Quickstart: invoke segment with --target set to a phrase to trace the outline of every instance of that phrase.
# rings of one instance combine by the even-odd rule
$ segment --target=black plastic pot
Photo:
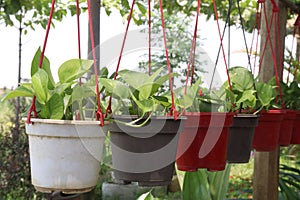
[[[255,128],[258,124],[258,117],[257,115],[247,114],[239,114],[239,115],[233,117],[233,124],[230,129],[230,130],[227,153],[227,162],[230,163],[247,163],[249,162],[252,146],[252,144]]]
[[[114,175],[117,180],[128,182],[137,182],[141,186],[154,186],[167,185],[171,182],[174,171],[174,163],[175,161],[179,135],[183,128],[183,122],[182,118],[175,121],[173,117],[152,117],[150,121],[145,126],[137,128],[126,126],[120,123],[116,122],[109,126],[111,140],[113,168]],[[130,116],[119,116],[114,119],[122,121],[130,121],[132,120]]]

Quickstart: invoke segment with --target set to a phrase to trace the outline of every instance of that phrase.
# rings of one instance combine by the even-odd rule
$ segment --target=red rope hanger
[[[195,24],[194,33],[192,41],[192,46],[190,52],[190,56],[187,70],[186,77],[186,81],[184,90],[184,94],[186,94],[187,87],[188,85],[188,81],[190,73],[190,65],[192,65],[192,73],[191,78],[190,85],[192,85],[194,73],[195,68],[194,65],[195,61],[196,43],[197,35],[198,25],[198,21],[200,10],[201,4],[201,0],[198,0],[198,3],[196,16],[196,20]]]
[[[130,12],[128,18],[127,24],[124,36],[122,43],[122,44],[119,56],[117,65],[116,70],[114,76],[114,80],[116,80],[118,73],[122,57],[124,49],[127,36],[129,28],[130,23],[132,18],[133,10],[135,4],[135,0],[133,0],[132,3],[130,10]],[[111,106],[112,102],[112,95],[111,97],[110,95],[109,100],[108,106],[106,110],[106,114],[105,115],[111,114],[112,112]]]
[[[213,0],[214,11],[216,19],[218,30],[219,35],[220,43],[222,50],[222,51],[224,62],[226,69],[227,78],[230,90],[231,92],[232,90],[232,85],[230,79],[228,68],[228,64],[227,64],[225,52],[223,43],[222,36],[220,29],[219,20],[218,15],[217,8],[215,0]]]
[[[262,0],[258,2],[261,3],[263,8],[264,16],[263,16],[265,20],[267,32],[266,40],[264,45],[262,53],[260,58],[259,73],[259,75],[262,67],[262,60],[263,60],[267,45],[269,43],[271,51],[272,58],[274,65],[273,64],[275,75],[276,83],[278,87],[277,88],[280,94],[280,97],[282,101],[282,103],[281,107],[283,108],[285,107],[282,95],[282,90],[281,90],[279,77],[278,70],[278,65],[276,57],[275,49],[277,48],[277,41],[278,37],[277,34],[279,34],[278,31],[278,17],[279,9],[275,1],[274,0],[270,0],[272,4],[273,7],[272,10],[271,20],[269,21],[266,14],[266,10],[265,1]],[[271,40],[271,30],[273,23],[274,21],[274,46]]]
[[[53,16],[53,14],[55,6],[55,0],[52,0],[52,3],[49,18],[46,30],[46,36],[45,34],[44,44],[42,50],[40,59],[39,64],[39,68],[42,68],[43,61],[44,59],[44,55],[48,38],[49,33]],[[36,100],[36,96],[34,96],[32,102],[32,104],[27,115],[27,122],[25,123],[30,124],[31,122],[31,113],[33,112],[34,115],[32,116],[35,118],[37,118],[37,113],[35,104]]]
[[[256,17],[255,19],[253,31],[251,44],[250,51],[250,55],[252,55],[253,45],[254,44],[255,32],[254,30],[257,29],[256,40],[255,50],[254,54],[254,60],[253,67],[254,65],[253,74],[255,74],[255,68],[257,60],[258,53],[257,55],[258,49],[258,44],[260,33],[261,23],[262,13],[262,4],[266,1],[264,0],[258,0],[257,2]]]
[[[165,50],[167,66],[168,67],[169,79],[169,86],[171,94],[172,104],[172,106],[170,110],[170,115],[175,117],[173,118],[177,121],[179,114],[176,109],[175,106],[174,94],[173,87],[172,77],[170,61],[169,59],[167,43],[166,38],[165,24],[164,20],[163,5],[162,0],[159,1],[160,6],[161,18],[162,29],[164,41]]]
[[[293,37],[291,50],[289,64],[290,65],[288,69],[287,82],[288,84],[289,82],[289,77],[291,72],[291,68],[293,57],[292,52],[294,48],[294,44],[297,31],[300,32],[299,29],[300,31],[300,15],[298,15],[296,20],[294,24]],[[293,74],[295,78],[297,73],[297,72],[299,64],[298,63],[295,70],[294,68],[294,72]],[[297,59],[298,62],[299,60],[299,58],[295,58]]]
[[[165,27],[163,11],[162,0],[160,0],[159,5],[160,3],[160,7],[162,26],[162,30],[163,34],[164,42],[166,57],[167,64],[169,76],[169,85],[171,93],[172,102],[172,106],[170,110],[170,114],[175,117],[173,118],[176,120],[178,119],[179,113],[176,111],[175,104],[174,96],[172,79],[171,68],[170,62],[168,54],[168,50],[167,46],[166,37]],[[128,32],[130,23],[132,18],[133,9],[135,4],[135,0],[132,1],[132,2],[125,32],[118,61],[116,69],[114,76],[114,80],[116,80],[118,73],[121,61]],[[151,25],[151,7],[150,0],[148,0],[149,12],[148,16],[149,18],[148,26],[149,28],[149,60],[148,66],[149,70],[148,73],[150,76],[151,72],[150,70],[151,64],[151,31],[150,33]],[[111,105],[112,103],[112,96],[110,96],[108,106],[106,110],[106,115],[112,113]]]
[[[291,68],[292,58],[293,60],[292,52],[294,48],[294,44],[296,33],[299,28],[300,24],[300,16],[299,13],[295,21],[293,30],[293,34],[292,43],[290,57],[289,61],[289,65],[287,79],[287,83],[289,83],[289,77],[291,72]]]
[[[96,82],[97,106],[96,119],[100,121],[100,126],[104,126],[104,116],[101,110],[100,93],[99,88],[97,64],[97,60],[96,56],[95,45],[93,29],[92,17],[91,12],[90,0],[87,0],[88,8],[89,20],[90,36],[92,48],[92,52],[94,63],[95,83]]]

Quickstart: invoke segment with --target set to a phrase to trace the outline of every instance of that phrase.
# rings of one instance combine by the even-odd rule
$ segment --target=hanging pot
[[[183,128],[184,117],[174,121],[174,117],[152,117],[148,123],[145,126],[137,128],[127,126],[121,123],[115,122],[109,126],[111,141],[112,155],[113,171],[115,179],[127,182],[137,182],[141,186],[157,186],[170,184],[174,171],[174,166],[179,135]],[[132,121],[131,116],[117,116],[114,120],[127,121]]]
[[[270,152],[275,150],[278,146],[279,136],[281,125],[285,111],[283,110],[268,110],[270,111],[266,111],[262,112],[260,117],[259,118],[258,126],[255,129],[254,137],[253,141],[252,146],[256,151],[261,151]]]
[[[233,124],[230,129],[229,139],[228,143],[227,160],[228,163],[248,163],[249,161],[250,156],[252,147],[252,143],[254,134],[255,127],[257,126],[258,122],[258,117],[257,115],[249,114],[237,114],[239,115],[233,117]]]
[[[293,126],[292,136],[291,137],[291,142],[289,143],[294,144],[300,144],[300,111],[296,111],[296,114]]]
[[[291,144],[291,140],[293,129],[294,123],[296,116],[296,112],[293,110],[285,110],[286,112],[284,115],[283,119],[281,123],[279,139],[279,145],[284,146],[288,146]]]
[[[188,119],[185,124],[184,129],[181,135],[180,135],[177,153],[177,160],[176,160],[178,169],[184,171],[197,171],[198,168],[206,168],[211,171],[225,170],[227,150],[228,141],[229,129],[232,124],[233,120],[233,113],[203,112],[193,112],[191,113],[185,113]]]
[[[33,186],[39,191],[49,193],[58,190],[67,193],[81,193],[90,191],[95,187],[98,181],[101,159],[106,130],[99,126],[99,122],[95,121],[75,121],[61,120],[39,119],[31,119],[32,124],[26,124],[26,129],[29,139],[30,160],[31,172],[31,178]]]

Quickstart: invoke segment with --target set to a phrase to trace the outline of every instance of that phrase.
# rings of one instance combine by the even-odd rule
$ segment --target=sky
[[[78,54],[77,45],[77,23],[75,17],[67,17],[61,22],[55,22],[55,28],[51,27],[45,54],[49,58],[52,72],[57,81],[57,69],[66,59],[77,58]],[[9,88],[17,86],[18,68],[18,29],[14,27],[5,27],[2,23],[0,26],[0,88],[5,87]],[[112,65],[114,69],[120,51],[121,43],[125,30],[125,25],[118,12],[113,12],[108,18],[104,12],[101,12],[100,23],[101,23],[100,34],[101,52],[101,58],[110,59],[104,64]],[[26,79],[30,78],[30,69],[32,59],[38,47],[42,47],[46,31],[38,26],[35,31],[29,30],[27,34],[22,37],[22,68],[21,77]],[[205,39],[201,41],[201,46],[214,64],[220,42],[216,22],[212,20],[206,21],[205,17],[201,17],[199,23],[199,30],[200,37]],[[233,27],[231,30],[231,43],[230,66],[242,65],[247,66],[247,57],[245,53],[241,53],[241,50],[245,48],[241,29],[237,29]],[[82,58],[86,58],[87,52],[88,24],[88,18],[87,13],[81,14],[81,36]],[[125,51],[122,60],[123,65],[134,62],[137,53],[141,49],[133,50],[129,48],[128,52]],[[226,73],[224,66],[218,67],[218,73],[223,81]],[[140,28],[131,23],[129,30],[134,31]],[[129,47],[132,41],[137,43],[138,41],[133,38],[124,45]],[[251,39],[251,34],[247,34],[248,45]],[[221,55],[219,63],[224,62]],[[223,46],[227,47],[227,41],[226,39]]]

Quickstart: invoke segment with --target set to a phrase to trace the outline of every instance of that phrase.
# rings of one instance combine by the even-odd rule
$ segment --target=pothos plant
[[[78,79],[88,72],[93,64],[93,60],[76,59],[72,59],[65,62],[59,67],[58,72],[59,81],[56,84],[55,82],[50,69],[50,61],[45,55],[40,69],[39,67],[39,63],[41,55],[41,50],[39,48],[33,58],[31,66],[31,83],[22,83],[14,90],[8,93],[3,99],[4,100],[17,97],[32,97],[36,96],[36,109],[38,118],[47,119],[72,120],[76,114],[73,112],[81,108],[86,104],[88,98],[92,98],[95,97],[95,84],[92,85],[93,80],[90,81],[82,85],[79,84]],[[81,117],[85,116],[81,111]]]
[[[276,95],[276,87],[268,83],[259,82],[258,80],[255,80],[253,74],[249,70],[245,68],[240,66],[236,66],[231,68],[228,70],[232,87],[230,88],[227,81],[223,85],[225,91],[223,94],[227,100],[227,107],[232,111],[240,113],[251,113],[256,114],[263,110],[268,110],[271,106],[271,102],[275,99]]]
[[[146,124],[149,119],[154,115],[164,115],[168,112],[172,105],[169,101],[168,98],[159,92],[159,88],[163,86],[169,78],[169,74],[161,76],[160,75],[163,69],[164,68],[160,68],[151,75],[145,74],[146,73],[130,70],[123,70],[118,73],[118,79],[114,80],[107,78],[100,78],[100,83],[104,86],[107,96],[111,96],[113,99],[113,115],[136,115],[138,118],[130,122],[126,122],[125,125],[136,127],[140,127]]]
[[[276,90],[277,98],[273,100],[271,104],[273,108],[278,109],[280,109],[285,108],[283,109],[299,110],[300,108],[300,88],[297,82],[295,81],[294,81],[289,84],[287,84],[282,81],[280,81],[280,87],[281,88],[277,87],[277,83],[275,77],[268,82],[268,83],[274,87],[276,87],[278,88],[277,92]]]

